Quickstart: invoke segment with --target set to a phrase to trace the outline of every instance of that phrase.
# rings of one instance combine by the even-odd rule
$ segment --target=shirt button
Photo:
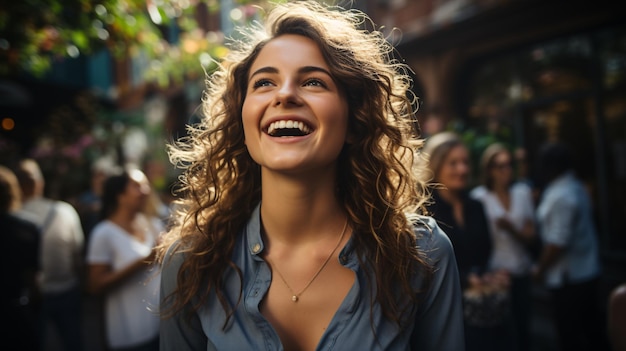
[[[343,255],[339,257],[341,264],[345,265],[346,264],[348,260],[346,256],[344,255]]]
[[[253,246],[252,250],[254,254],[255,252],[255,254],[259,252],[261,248],[261,245],[258,243],[257,243]]]

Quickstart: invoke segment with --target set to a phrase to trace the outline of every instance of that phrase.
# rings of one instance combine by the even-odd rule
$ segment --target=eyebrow
[[[331,73],[327,70],[321,67],[315,66],[304,66],[298,69],[298,73],[302,74],[303,73],[320,72],[324,73],[330,77],[332,77]],[[255,71],[250,75],[249,80],[253,77],[258,74],[265,73],[270,73],[274,74],[279,72],[278,68],[271,66],[267,66],[259,69]]]

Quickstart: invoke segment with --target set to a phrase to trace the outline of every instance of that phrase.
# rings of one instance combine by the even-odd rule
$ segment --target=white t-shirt
[[[136,275],[107,293],[105,301],[105,312],[107,339],[111,347],[127,347],[143,343],[156,337],[159,332],[159,316],[158,311],[160,279],[160,270],[156,265],[146,271]],[[140,242],[116,224],[108,220],[104,220],[97,224],[92,231],[86,260],[90,264],[109,264],[115,272],[122,269],[138,259],[147,257],[150,253],[162,228],[155,228],[146,221],[145,229],[146,233],[144,242]]]
[[[532,260],[528,252],[523,245],[507,231],[496,226],[496,221],[498,218],[505,217],[512,223],[517,230],[521,230],[528,219],[534,221],[534,209],[531,188],[523,183],[519,182],[512,185],[510,189],[510,205],[508,211],[503,205],[498,198],[496,194],[490,191],[484,186],[480,186],[472,190],[470,194],[472,197],[482,202],[489,222],[493,244],[492,256],[490,259],[490,269],[506,269],[513,275],[527,274],[531,268]]]
[[[24,202],[21,211],[35,220],[42,229],[42,239],[40,252],[42,271],[40,282],[42,291],[48,293],[58,293],[67,291],[78,286],[80,282],[79,274],[82,268],[83,261],[84,236],[79,215],[73,206],[66,202],[39,197]]]

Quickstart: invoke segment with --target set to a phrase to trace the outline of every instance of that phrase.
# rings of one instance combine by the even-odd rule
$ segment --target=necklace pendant
[[[298,301],[298,296],[294,295],[293,294],[292,298],[291,298],[294,303]]]

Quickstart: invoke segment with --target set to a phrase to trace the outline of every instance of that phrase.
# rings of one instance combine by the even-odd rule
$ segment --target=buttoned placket
[[[268,291],[271,283],[271,273],[269,265],[261,256],[264,246],[261,238],[260,233],[249,244],[249,254],[253,256],[255,263],[256,270],[253,283],[246,293],[244,303],[247,312],[255,322],[257,326],[263,335],[264,348],[269,351],[283,350],[282,343],[278,334],[273,327],[261,313],[259,307],[262,299]],[[357,269],[358,263],[350,247],[351,241],[350,239],[347,244],[340,252],[339,257],[339,261],[343,266],[352,270],[355,274],[355,281],[348,294],[338,309],[321,338],[318,347],[323,347],[324,350],[334,350],[335,341],[339,336],[351,317],[359,301],[358,297],[360,288]]]

